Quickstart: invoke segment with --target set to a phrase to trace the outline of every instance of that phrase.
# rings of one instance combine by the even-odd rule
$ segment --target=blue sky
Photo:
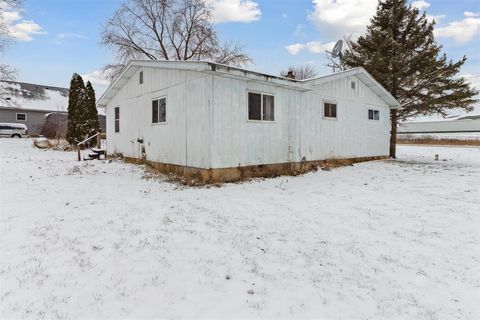
[[[222,40],[235,40],[244,45],[245,50],[254,60],[255,64],[248,67],[263,72],[276,74],[284,67],[305,63],[313,63],[322,75],[328,73],[323,51],[345,34],[361,34],[366,24],[375,11],[376,0],[209,0],[214,7],[214,14],[219,35]],[[24,10],[11,21],[12,28],[18,27],[20,31],[15,36],[17,40],[2,57],[2,63],[10,64],[19,71],[17,79],[21,81],[61,86],[67,86],[73,72],[77,72],[94,81],[99,92],[103,89],[97,71],[113,60],[113,53],[100,45],[101,26],[123,0],[25,0]],[[419,0],[413,3],[437,21],[437,39],[444,47],[444,51],[451,59],[458,59],[465,55],[470,59],[461,72],[480,88],[480,0]]]

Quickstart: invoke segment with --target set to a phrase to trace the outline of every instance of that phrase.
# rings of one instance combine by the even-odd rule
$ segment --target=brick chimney
[[[291,70],[289,70],[286,76],[286,78],[295,79],[295,76],[293,71]]]

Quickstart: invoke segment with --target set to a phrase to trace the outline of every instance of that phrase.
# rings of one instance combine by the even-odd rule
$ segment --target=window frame
[[[142,69],[140,72],[139,70],[139,83],[141,86],[144,82],[144,73]]]
[[[380,121],[380,110],[372,108],[368,108],[367,113],[367,117],[368,121],[372,121],[377,122],[375,121]],[[375,119],[375,113],[377,113],[378,117],[379,118]],[[372,118],[370,118],[370,111],[372,111]]]
[[[114,106],[114,133],[120,133],[120,106],[116,106],[115,108]],[[118,119],[117,116],[117,109],[118,111]],[[118,126],[117,124],[118,121]]]
[[[150,117],[151,124],[152,126],[159,125],[163,125],[167,124],[167,100],[168,100],[166,95],[162,96],[160,96],[152,98],[150,104],[150,112],[151,110]],[[153,122],[153,101],[158,101],[162,99],[165,99],[165,121],[163,121]],[[157,104],[158,109],[160,105],[161,104]],[[160,114],[158,111],[158,118]]]
[[[329,100],[327,99],[322,101],[322,117],[324,120],[337,121],[339,117],[339,113],[338,102],[334,100]],[[326,117],[325,110],[326,104],[335,105],[335,117],[327,116]]]
[[[276,123],[276,101],[275,94],[269,92],[253,90],[248,90],[247,88],[246,97],[246,114],[247,122],[260,123]],[[249,116],[250,107],[249,102],[249,93],[261,95],[260,96],[260,114],[261,118],[260,120],[254,119],[250,119]],[[269,96],[273,97],[273,120],[265,120],[263,119],[264,113],[264,96]]]
[[[27,121],[27,113],[16,113],[16,121],[20,121],[25,122]],[[24,115],[25,118],[22,120],[23,119],[18,119],[19,114],[20,115]]]

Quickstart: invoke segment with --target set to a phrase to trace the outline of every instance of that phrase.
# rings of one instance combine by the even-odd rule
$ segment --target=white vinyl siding
[[[231,77],[220,74],[177,69],[144,68],[144,85],[139,85],[138,71],[107,104],[107,134],[108,138],[107,149],[109,154],[117,152],[129,157],[142,158],[143,147],[147,161],[208,169],[307,161],[340,158],[379,156],[388,155],[390,126],[388,117],[383,117],[374,125],[366,119],[368,109],[377,109],[383,115],[389,112],[387,104],[362,81],[355,77],[342,78],[312,86],[308,90],[262,81],[253,81],[239,77]],[[166,96],[166,119],[168,125],[153,125],[152,101]],[[324,102],[334,102],[337,106],[335,121],[324,121]],[[256,93],[256,101],[260,103],[260,109],[255,110],[255,118],[261,120],[249,120],[249,93]],[[116,134],[114,125],[115,107],[121,107],[121,131]],[[356,81],[356,90],[351,90],[351,81]],[[273,97],[273,109],[268,107]]]
[[[210,160],[209,125],[209,103],[211,95],[211,77],[206,77],[204,73],[171,69],[167,70],[160,70],[156,68],[143,68],[144,80],[143,85],[139,85],[138,72],[128,80],[123,87],[112,99],[107,106],[107,116],[109,120],[107,124],[107,153],[112,154],[116,152],[128,157],[137,158],[143,158],[142,146],[145,150],[145,156],[148,161],[201,168],[208,167]],[[152,125],[152,101],[166,96],[166,107],[165,118],[167,122]],[[114,107],[120,107],[120,132],[115,133],[114,121],[115,113]],[[137,141],[142,140],[143,144]]]

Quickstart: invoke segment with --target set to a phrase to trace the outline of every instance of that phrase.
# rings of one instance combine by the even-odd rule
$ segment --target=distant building
[[[450,116],[444,119],[430,120],[421,120],[404,122],[399,124],[398,129],[398,134],[419,134],[442,133],[469,133],[480,132],[480,115],[464,115],[460,116]]]
[[[51,137],[57,137],[65,135],[68,122],[68,89],[64,88],[12,81],[0,81],[0,122],[17,123],[21,123],[27,125],[30,135],[34,136],[39,135],[43,135]],[[105,131],[105,115],[99,115],[99,119],[103,133]]]

